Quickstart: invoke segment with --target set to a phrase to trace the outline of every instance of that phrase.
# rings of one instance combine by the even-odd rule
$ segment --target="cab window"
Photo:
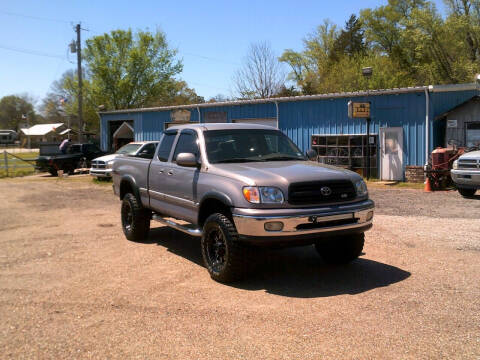
[[[157,156],[160,161],[164,162],[168,161],[168,160],[172,147],[174,141],[176,136],[176,132],[165,132],[161,142],[159,146],[158,154]]]
[[[199,151],[196,134],[190,131],[186,132],[182,132],[177,143],[172,161],[176,161],[177,154],[184,153],[193,153],[198,159]]]

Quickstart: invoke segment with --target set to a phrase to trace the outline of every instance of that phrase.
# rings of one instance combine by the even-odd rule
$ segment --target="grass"
[[[27,162],[22,161],[19,159],[33,160],[38,157],[38,152],[28,152],[26,153],[22,153],[14,154],[15,156],[10,155],[12,154],[7,154],[8,160],[8,177],[17,177],[22,176],[31,175],[35,173],[34,162],[31,161]],[[4,154],[2,151],[0,154],[0,178],[7,177],[7,172],[5,168],[5,161]]]
[[[92,182],[97,185],[103,186],[107,186],[111,187],[112,183],[111,179],[101,179],[96,177],[92,177]]]
[[[368,187],[395,188],[414,189],[423,190],[424,188],[424,183],[399,182],[381,182],[380,180],[376,179],[371,179],[367,181],[367,185]]]

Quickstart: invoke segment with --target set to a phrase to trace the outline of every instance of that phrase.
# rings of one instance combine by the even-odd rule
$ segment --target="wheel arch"
[[[217,192],[209,192],[205,194],[200,203],[197,222],[199,226],[203,226],[206,220],[211,214],[216,213],[221,213],[231,219],[231,208],[233,207],[233,203],[230,198],[225,194]]]
[[[128,193],[132,193],[136,198],[141,203],[140,195],[138,187],[135,180],[132,176],[128,175],[125,175],[120,181],[120,189],[119,194],[120,200],[123,200],[124,196]]]

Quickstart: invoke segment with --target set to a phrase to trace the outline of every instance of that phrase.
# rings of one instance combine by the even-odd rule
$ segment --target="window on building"
[[[466,145],[467,147],[471,147],[480,145],[480,122],[476,123],[467,123],[466,126]]]
[[[164,135],[159,147],[158,155],[157,156],[160,161],[164,162],[168,161],[168,160],[172,147],[174,141],[176,136],[176,132],[166,132]]]
[[[174,155],[173,157],[174,161],[175,161],[178,154],[181,153],[191,153],[195,154],[198,159],[198,157],[199,151],[196,134],[192,132],[182,132],[177,143]]]

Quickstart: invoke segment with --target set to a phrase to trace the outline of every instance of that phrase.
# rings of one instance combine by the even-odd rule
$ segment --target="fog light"
[[[268,222],[264,224],[264,229],[267,231],[281,231],[283,228],[284,224],[281,222]]]
[[[374,213],[373,211],[369,211],[366,218],[366,221],[368,221],[372,220]]]

